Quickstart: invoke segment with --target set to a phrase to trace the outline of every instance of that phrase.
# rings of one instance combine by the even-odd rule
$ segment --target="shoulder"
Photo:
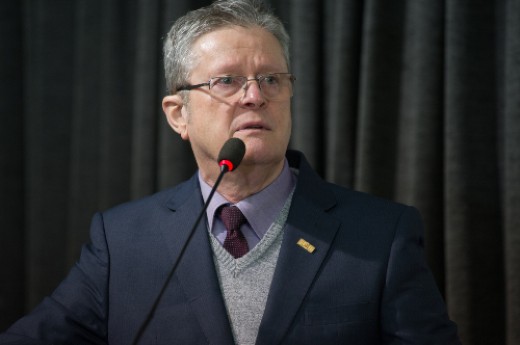
[[[401,203],[348,188],[323,180],[310,166],[303,155],[298,154],[296,162],[292,156],[293,167],[299,169],[298,178],[292,204],[293,217],[299,218],[308,213],[317,214],[322,214],[336,221],[339,226],[339,237],[351,242],[352,236],[372,244],[379,248],[387,246],[398,237],[404,236],[421,237],[423,230],[422,220],[416,208]]]
[[[303,154],[296,151],[289,151],[287,157],[291,166],[298,170],[298,180],[294,198],[306,198],[311,204],[323,209],[327,212],[339,215],[351,215],[355,214],[359,217],[397,217],[404,212],[416,212],[414,208],[394,201],[338,185],[324,180],[313,170]]]
[[[336,202],[335,206],[329,210],[329,214],[341,220],[345,226],[357,228],[362,232],[369,237],[380,237],[390,240],[402,230],[409,231],[416,236],[421,236],[423,229],[421,217],[418,210],[414,207],[366,193],[357,191],[327,183],[327,187],[336,198]]]
[[[133,219],[147,217],[155,217],[163,212],[169,212],[185,202],[189,198],[200,193],[200,188],[195,175],[191,178],[175,186],[141,198],[123,203],[117,205],[101,212],[104,218],[124,218]]]
[[[359,212],[364,210],[369,213],[376,212],[382,212],[399,213],[415,209],[411,206],[385,198],[376,196],[365,192],[358,191],[331,183],[326,182],[326,187],[336,198],[338,207],[347,207],[355,209]]]

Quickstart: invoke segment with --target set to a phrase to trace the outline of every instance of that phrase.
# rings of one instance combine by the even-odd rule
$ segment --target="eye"
[[[225,76],[221,77],[216,77],[213,81],[213,86],[220,87],[235,87],[240,84],[240,81],[238,77],[230,76]]]
[[[217,83],[222,84],[226,84],[228,85],[233,84],[234,80],[234,78],[230,76],[225,76],[227,77],[221,77],[216,80]]]
[[[279,76],[277,75],[268,75],[263,77],[263,82],[266,84],[271,85],[275,85],[279,83]]]

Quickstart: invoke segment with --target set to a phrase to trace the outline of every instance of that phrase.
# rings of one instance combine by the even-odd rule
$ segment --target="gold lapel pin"
[[[315,247],[311,244],[302,238],[297,242],[298,245],[307,251],[307,252],[312,253],[315,251]]]

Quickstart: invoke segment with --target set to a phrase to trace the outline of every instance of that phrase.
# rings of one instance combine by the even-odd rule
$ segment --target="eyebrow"
[[[244,72],[243,65],[234,63],[229,64],[223,63],[215,68],[211,73],[211,77],[220,76],[230,75],[237,76],[246,76],[249,74]],[[266,64],[258,66],[254,73],[255,76],[261,74],[286,73],[287,66],[284,63],[284,66],[281,66],[273,64]]]

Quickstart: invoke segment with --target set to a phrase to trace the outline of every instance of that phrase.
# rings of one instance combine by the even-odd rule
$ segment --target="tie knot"
[[[230,231],[235,231],[241,228],[239,227],[246,222],[246,219],[238,207],[225,205],[220,208],[220,217],[226,228]]]

